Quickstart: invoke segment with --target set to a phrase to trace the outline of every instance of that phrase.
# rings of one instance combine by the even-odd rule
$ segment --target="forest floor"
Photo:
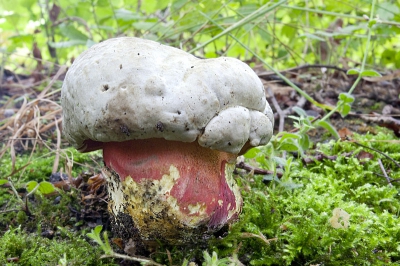
[[[107,230],[109,226],[107,207],[107,195],[103,179],[100,174],[102,163],[100,152],[82,155],[74,151],[62,137],[62,109],[60,105],[60,90],[66,69],[62,67],[46,75],[36,70],[29,75],[22,75],[6,69],[1,73],[0,96],[0,161],[1,165],[0,186],[0,234],[4,241],[15,241],[15,249],[13,254],[23,254],[16,251],[29,248],[20,241],[38,241],[38,236],[46,247],[46,241],[62,236],[72,239],[76,235],[84,235],[97,225],[102,225]],[[365,77],[358,85],[353,94],[355,98],[350,114],[344,118],[335,113],[330,120],[342,139],[351,140],[353,133],[364,134],[368,133],[377,134],[385,127],[400,139],[400,70],[388,73],[382,73],[382,77]],[[340,93],[348,91],[356,78],[345,74],[347,70],[332,66],[307,65],[281,72],[290,80],[320,103],[330,106],[335,106]],[[317,118],[324,116],[325,111],[309,103],[275,74],[256,67],[255,70],[264,83],[268,100],[275,113],[275,133],[284,130],[289,131],[293,130],[293,122],[288,116],[295,115],[291,107],[297,106],[305,110],[308,115]],[[34,187],[44,180],[59,189],[40,195],[36,194],[27,187],[27,183],[34,180]],[[58,257],[61,262],[67,251],[75,246],[90,246],[88,238],[83,238],[70,242],[64,247],[57,247]],[[331,138],[324,129],[312,129],[309,134],[314,143],[325,142]],[[96,264],[95,258],[101,256],[101,250],[95,248],[92,254],[85,256],[84,252],[75,256],[85,258],[88,264]],[[5,240],[8,231],[13,229],[22,240],[10,236]],[[122,252],[124,248],[117,239],[113,239],[114,246]],[[103,264],[111,263],[124,264],[123,260],[102,260]],[[6,257],[8,263],[21,261],[21,257]],[[36,238],[30,239],[29,233],[35,233]]]

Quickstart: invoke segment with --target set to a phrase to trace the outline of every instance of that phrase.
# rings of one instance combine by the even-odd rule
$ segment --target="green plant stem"
[[[320,14],[332,16],[337,17],[347,18],[359,20],[365,20],[365,18],[358,16],[340,13],[310,8],[295,6],[283,5],[281,6],[287,8],[291,9],[298,10],[302,11],[311,12],[315,14]],[[400,25],[400,23],[399,22],[389,21],[382,21],[381,23],[385,24],[392,25],[399,27]],[[372,6],[376,5],[375,4],[375,1],[374,0]],[[371,17],[372,19],[372,14]]]
[[[221,37],[242,26],[269,12],[284,4],[288,0],[282,0],[277,3],[271,6],[268,5],[270,4],[266,4],[244,18],[225,29],[223,28],[218,24],[215,25],[219,27],[223,30],[223,31],[215,36],[209,40],[189,51],[189,53],[192,53],[204,47],[210,43]]]
[[[367,29],[367,40],[363,59],[358,76],[357,78],[350,89],[348,93],[352,94],[358,84],[362,78],[362,72],[364,71],[369,51],[370,42],[372,33],[371,27],[370,25]],[[336,107],[332,109],[329,113],[322,118],[321,117],[321,121],[325,121],[326,120],[334,114],[344,103],[342,101],[340,104],[336,105]],[[369,21],[371,21],[373,17],[376,0],[373,0],[372,3]]]
[[[330,110],[333,108],[332,107],[322,104],[316,101],[305,92],[298,87],[278,71],[271,65],[267,62],[251,49],[237,38],[229,33],[226,33],[244,48],[249,52],[251,53],[264,64],[283,80],[289,85],[293,88],[302,96],[316,106],[320,107],[321,108]],[[217,23],[211,18],[204,13],[200,11],[201,14],[211,22],[225,32],[227,30],[223,30],[223,27],[221,26]]]

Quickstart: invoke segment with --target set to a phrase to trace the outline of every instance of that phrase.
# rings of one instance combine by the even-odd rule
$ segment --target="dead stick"
[[[393,187],[393,184],[392,186],[391,181],[387,174],[385,169],[380,159],[378,159],[378,162],[381,169],[390,187]]]

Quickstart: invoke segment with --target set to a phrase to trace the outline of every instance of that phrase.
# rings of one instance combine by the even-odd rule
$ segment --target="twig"
[[[8,210],[0,211],[0,214],[5,213],[17,211],[17,212],[21,210],[19,209],[12,209]]]
[[[57,138],[56,150],[55,157],[53,165],[52,173],[56,173],[58,168],[60,156],[61,137],[61,133],[58,126],[57,119],[55,125],[56,126]]]
[[[18,200],[23,203],[23,201],[16,190],[14,186],[10,177],[8,177],[8,181],[11,188]]]
[[[240,162],[236,164],[236,168],[243,169],[249,172],[253,172],[254,174],[265,175],[272,175],[276,174],[277,177],[280,178],[283,176],[283,173],[277,172],[276,173],[273,171],[263,169],[251,166],[243,162]]]
[[[275,238],[267,239],[260,231],[259,234],[249,233],[246,232],[241,234],[241,237],[246,238],[250,238],[252,237],[257,238],[261,240],[268,245],[273,241],[277,241],[278,239],[279,238]]]
[[[306,100],[304,97],[300,97],[300,99],[298,101],[295,106],[302,108],[303,108],[307,101]],[[283,114],[286,116],[290,114],[294,114],[293,107],[292,105],[291,107],[289,107],[283,110]],[[274,115],[274,119],[277,120],[279,115],[280,114],[276,113]]]
[[[390,179],[387,174],[385,169],[380,159],[378,159],[378,162],[381,169],[390,187],[394,187],[393,186]]]
[[[279,116],[279,132],[282,132],[284,129],[284,124],[285,114],[280,107],[277,101],[271,88],[268,85],[267,90],[267,91],[271,98],[273,104]]]
[[[145,263],[145,265],[164,266],[164,265],[157,263],[150,259],[144,257],[136,256],[129,256],[113,252],[111,254],[107,255],[103,255],[99,258],[118,258],[126,260],[134,261],[138,262]]]
[[[386,154],[381,151],[371,147],[369,147],[358,142],[353,140],[348,140],[351,142],[357,145],[365,148],[368,149],[372,150],[382,155],[393,162],[398,168],[400,168],[400,164],[395,160]]]

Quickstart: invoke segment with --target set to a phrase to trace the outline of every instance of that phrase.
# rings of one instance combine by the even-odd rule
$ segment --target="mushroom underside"
[[[240,214],[242,203],[240,192],[233,178],[233,170],[235,165],[236,155],[202,147],[196,142],[187,143],[157,139],[148,139],[146,140],[134,140],[122,142],[113,142],[103,143],[103,155],[105,166],[103,173],[108,183],[109,199],[109,209],[115,220],[115,225],[126,226],[126,214],[131,218],[143,241],[163,240],[172,243],[182,243],[191,242],[202,235],[211,233],[236,220]]]

